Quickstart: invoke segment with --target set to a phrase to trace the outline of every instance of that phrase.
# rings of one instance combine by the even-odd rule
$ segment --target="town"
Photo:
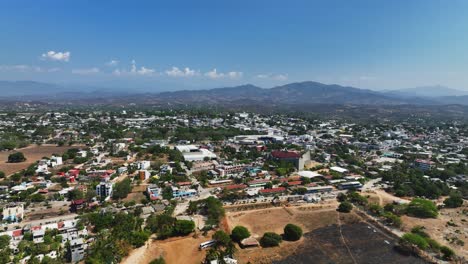
[[[2,219],[0,263],[272,263],[280,256],[288,259],[288,252],[309,239],[329,241],[330,234],[318,235],[317,231],[336,232],[336,230],[367,234],[369,242],[359,242],[367,251],[365,255],[351,257],[388,263],[463,262],[468,260],[466,220],[468,213],[468,125],[462,122],[421,119],[411,119],[401,122],[386,120],[374,123],[356,123],[344,120],[312,118],[279,114],[267,115],[250,112],[187,110],[144,110],[129,108],[116,110],[99,109],[85,110],[64,109],[52,112],[23,109],[19,111],[6,111],[0,114],[0,192]],[[352,248],[357,245],[350,240],[360,237],[355,235],[335,242]],[[323,249],[328,260],[337,261],[330,252],[337,249]],[[384,249],[393,258],[385,260],[379,259]]]

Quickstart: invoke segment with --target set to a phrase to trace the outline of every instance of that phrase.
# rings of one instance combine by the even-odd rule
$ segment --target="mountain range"
[[[433,86],[385,91],[376,91],[332,84],[325,84],[311,81],[292,83],[271,88],[261,88],[250,84],[232,87],[198,90],[184,90],[169,92],[133,92],[129,89],[115,89],[86,86],[69,86],[29,81],[0,81],[0,98],[4,100],[16,100],[20,101],[31,100],[52,102],[83,103],[107,103],[111,102],[157,104],[197,104],[230,105],[268,104],[272,106],[279,105],[317,105],[324,104],[357,105],[434,105],[455,104],[468,105],[468,92],[440,86]]]

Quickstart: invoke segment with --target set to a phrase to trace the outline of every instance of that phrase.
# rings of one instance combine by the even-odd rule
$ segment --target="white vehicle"
[[[199,247],[200,250],[213,246],[216,242],[215,240],[209,240],[211,241],[207,241],[200,244]]]

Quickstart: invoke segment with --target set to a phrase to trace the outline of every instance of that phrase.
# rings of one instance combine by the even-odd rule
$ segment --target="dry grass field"
[[[49,157],[54,153],[58,154],[62,154],[67,150],[71,148],[76,148],[76,146],[64,146],[60,147],[53,145],[42,145],[40,146],[36,145],[32,145],[25,148],[19,149],[12,151],[4,151],[0,152],[0,171],[3,171],[6,175],[10,175],[18,171],[25,169],[43,157]],[[16,152],[22,152],[27,159],[25,162],[17,163],[8,163],[7,161],[10,154]]]
[[[468,207],[466,203],[463,207],[452,209],[441,209],[438,218],[434,219],[432,218],[424,219],[406,216],[402,216],[403,227],[403,231],[408,232],[415,226],[424,226],[427,233],[434,239],[440,243],[448,246],[454,250],[458,256],[462,256],[468,259]]]
[[[175,263],[173,264],[180,263],[195,264],[202,263],[205,257],[205,251],[200,251],[198,248],[201,242],[205,242],[211,239],[211,233],[206,237],[200,236],[196,238],[192,237],[177,237],[164,240],[151,240],[147,245],[132,251],[128,257],[121,262],[123,264],[146,264],[162,255],[167,264]]]

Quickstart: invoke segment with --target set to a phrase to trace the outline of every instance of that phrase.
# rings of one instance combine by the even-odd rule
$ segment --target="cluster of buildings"
[[[430,180],[438,179],[452,188],[466,188],[468,178],[463,172],[445,179],[436,175],[460,164],[467,164],[468,134],[464,126],[454,123],[442,123],[421,128],[419,124],[408,122],[359,125],[349,122],[333,120],[309,120],[282,115],[264,115],[248,113],[228,113],[212,116],[187,112],[90,111],[86,112],[19,113],[15,116],[0,115],[0,136],[4,128],[17,132],[32,143],[75,144],[74,159],[59,154],[39,160],[34,166],[34,175],[26,175],[17,181],[7,181],[0,186],[0,199],[2,210],[2,218],[7,229],[4,233],[12,238],[12,249],[25,232],[32,232],[34,243],[41,243],[47,230],[54,229],[59,230],[69,246],[71,260],[78,261],[85,257],[86,248],[93,245],[85,239],[86,231],[76,229],[72,222],[59,222],[18,230],[7,224],[12,222],[26,224],[33,211],[24,202],[13,203],[14,199],[27,200],[33,205],[40,205],[46,200],[51,209],[63,208],[63,203],[67,201],[71,210],[64,212],[65,216],[105,204],[119,210],[112,197],[117,185],[125,179],[130,179],[132,188],[144,184],[139,190],[149,199],[148,215],[164,208],[170,199],[189,200],[203,199],[213,195],[226,202],[232,202],[268,198],[296,201],[317,202],[324,197],[348,190],[361,190],[368,178],[376,178],[403,162],[425,173],[431,173]],[[201,139],[197,136],[177,132],[190,127],[195,135],[197,130],[229,131],[228,136],[214,137],[209,135]],[[53,128],[48,136],[37,133],[44,126]],[[95,127],[106,127],[110,122],[115,126],[103,132]],[[82,193],[81,197],[71,197],[77,192]],[[126,133],[112,133],[118,130]],[[135,200],[139,207],[141,200]]]

